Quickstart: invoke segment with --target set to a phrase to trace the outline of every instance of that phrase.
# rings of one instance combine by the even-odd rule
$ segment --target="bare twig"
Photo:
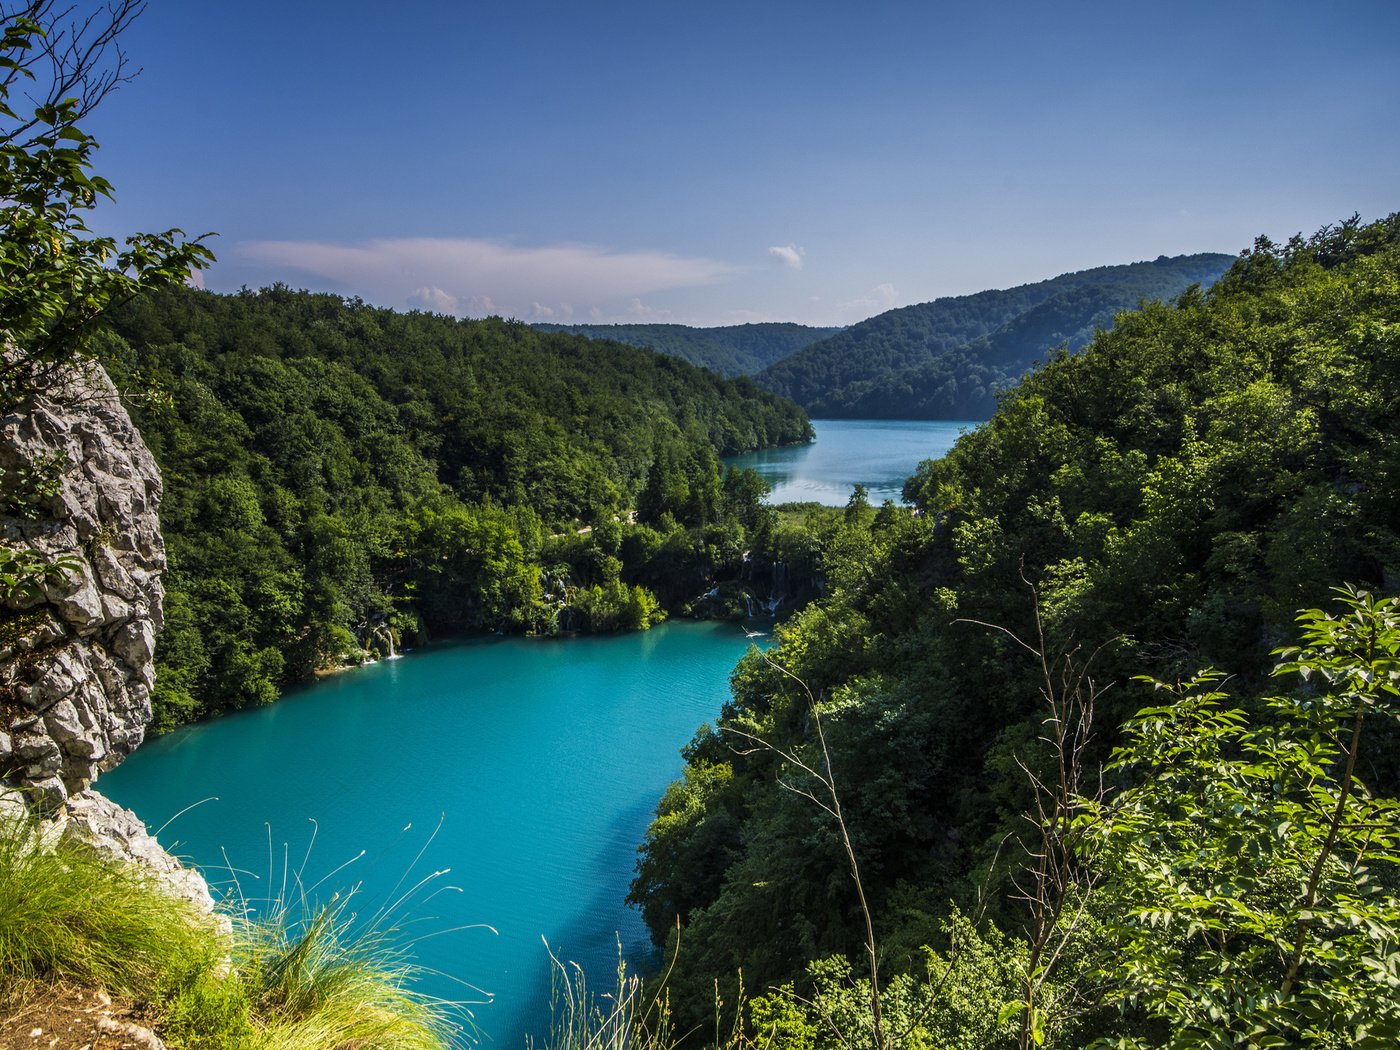
[[[1078,646],[1057,657],[1051,657],[1040,610],[1039,591],[1022,573],[1022,580],[1031,592],[1035,636],[1030,643],[1003,625],[966,618],[958,620],[1002,633],[1034,657],[1041,678],[1040,695],[1047,711],[1040,740],[1051,749],[1050,777],[1045,777],[1018,756],[1016,760],[1032,788],[1032,807],[1024,817],[1037,831],[1034,845],[1025,846],[1029,862],[1021,875],[1013,877],[1016,898],[1025,902],[1031,914],[1028,958],[1022,978],[1021,1024],[1019,1038],[1021,1050],[1038,1044],[1045,1014],[1040,998],[1059,958],[1084,920],[1095,877],[1082,866],[1079,855],[1084,832],[1077,823],[1091,801],[1084,795],[1085,753],[1090,741],[1095,704],[1106,688],[1097,686],[1088,671],[1104,646],[1082,659]],[[1103,796],[1101,779],[1094,798]]]
[[[750,742],[755,746],[748,753],[757,750],[767,750],[777,755],[816,781],[823,790],[820,796],[815,792],[780,779],[782,786],[811,801],[834,819],[855,888],[859,907],[865,927],[865,946],[870,973],[872,1033],[877,1050],[886,1050],[891,1045],[887,1038],[883,1016],[881,989],[878,970],[878,954],[872,914],[865,891],[857,857],[842,810],[818,705],[812,691],[802,679],[764,653],[764,661],[797,684],[805,696],[821,757],[822,771],[818,771],[791,751],[786,751],[756,735],[729,727],[725,730]],[[845,1035],[833,1027],[845,1043]]]

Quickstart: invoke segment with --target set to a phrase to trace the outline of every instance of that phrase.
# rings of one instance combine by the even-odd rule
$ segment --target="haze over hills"
[[[536,331],[571,333],[649,348],[729,376],[751,375],[760,386],[798,402],[813,416],[835,418],[981,419],[991,415],[998,395],[1061,345],[1073,351],[1087,344],[1096,329],[1110,327],[1116,314],[1148,301],[1173,299],[1194,284],[1210,287],[1235,259],[1221,253],[1200,253],[1135,263],[1097,267],[1014,288],[939,299],[882,313],[848,328],[822,328],[790,323],[763,323],[704,328],[675,324],[587,325],[534,324]]]
[[[842,330],[836,327],[815,327],[792,323],[752,323],[703,329],[679,324],[590,324],[580,325],[534,324],[535,329],[547,332],[565,332],[595,339],[608,339],[634,346],[652,349],[729,376],[753,374],[810,345]]]
[[[996,397],[1056,347],[1081,348],[1097,329],[1110,326],[1116,313],[1148,301],[1173,299],[1194,284],[1209,286],[1233,263],[1232,255],[1201,253],[1132,264],[1097,267],[1014,288],[939,299],[882,313],[793,354],[754,376],[759,385],[801,403],[813,417],[985,419],[995,409]]]

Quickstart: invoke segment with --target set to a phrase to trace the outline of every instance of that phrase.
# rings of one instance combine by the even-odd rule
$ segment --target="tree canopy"
[[[1103,761],[1133,712],[1161,703],[1138,677],[1189,682],[1202,667],[1219,667],[1266,734],[1282,732],[1262,701],[1277,646],[1290,639],[1296,609],[1327,606],[1331,587],[1344,580],[1384,594],[1400,582],[1400,523],[1395,516],[1400,416],[1400,216],[1367,225],[1353,220],[1280,246],[1261,239],[1213,287],[1123,314],[1077,354],[1058,353],[1005,395],[995,415],[941,460],[926,462],[905,487],[919,514],[888,517],[867,541],[828,551],[832,594],[783,626],[776,649],[747,657],[734,674],[734,701],[688,746],[686,775],[663,798],[640,858],[633,894],[659,942],[679,931],[673,1001],[710,1004],[709,986],[741,969],[750,990],[788,981],[808,997],[840,986],[809,967],[830,955],[862,959],[864,935],[832,817],[789,788],[804,782],[782,753],[796,755],[814,767],[809,691],[816,701],[882,950],[882,971],[901,980],[923,973],[922,945],[943,945],[965,915],[1000,924],[1023,948],[1005,947],[1008,966],[1025,950],[1026,918],[1007,894],[1031,793],[1024,770],[1047,774],[1054,754],[1044,741],[1043,669],[994,625],[1033,639],[1037,613],[1049,651],[1087,658],[1101,692],[1087,762]],[[1379,721],[1366,752],[1367,788],[1381,798],[1400,785],[1400,741],[1394,722]],[[1138,783],[1146,767],[1119,763],[1108,787]],[[1154,1021],[1127,1016],[1128,1030],[1151,1041]],[[1314,759],[1333,774],[1345,747]],[[1016,1027],[1009,1022],[999,1040],[1015,1046]]]
[[[132,411],[165,476],[162,524],[170,554],[165,630],[157,647],[156,728],[217,711],[268,702],[288,683],[321,669],[445,632],[491,630],[542,632],[641,629],[689,606],[719,583],[766,565],[773,531],[758,478],[721,470],[719,455],[810,439],[810,426],[801,410],[742,379],[728,380],[675,359],[620,344],[542,332],[497,318],[475,321],[378,309],[337,297],[275,288],[226,296],[181,288],[136,299],[114,314],[100,344],[102,361],[133,398]]]

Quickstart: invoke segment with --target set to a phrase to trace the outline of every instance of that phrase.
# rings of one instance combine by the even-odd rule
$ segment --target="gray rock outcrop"
[[[165,549],[156,518],[162,486],[158,469],[105,373],[94,367],[78,370],[0,421],[0,541],[12,551],[30,550],[68,567],[34,587],[5,594],[0,612],[0,777],[23,787],[38,808],[55,812],[70,795],[84,791],[99,772],[112,768],[140,744],[150,715],[154,641],[160,626]]]
[[[137,815],[94,791],[84,791],[68,799],[54,822],[62,836],[91,847],[109,859],[137,865],[154,875],[175,896],[189,901],[206,913],[212,912],[215,906],[207,882],[196,870],[184,867],[160,845]]]
[[[136,815],[87,788],[98,774],[114,767],[141,743],[151,712],[154,640],[161,626],[165,553],[157,515],[162,488],[159,470],[105,373],[95,365],[77,369],[23,406],[0,419],[0,543],[11,552],[35,551],[46,563],[66,566],[29,587],[0,589],[0,822],[42,816],[41,838],[78,840],[113,860],[138,865],[180,896],[209,911],[215,907],[203,876],[183,866],[159,845]]]

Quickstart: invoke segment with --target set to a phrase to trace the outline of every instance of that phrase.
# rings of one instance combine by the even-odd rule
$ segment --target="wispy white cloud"
[[[632,320],[647,322],[655,322],[667,320],[671,317],[671,311],[664,309],[657,309],[643,303],[639,297],[633,297],[627,305],[626,314]]]
[[[790,244],[785,246],[773,246],[768,248],[768,252],[787,266],[794,269],[802,269],[804,254],[803,250],[795,245]]]
[[[578,308],[619,314],[650,293],[714,285],[738,275],[740,268],[717,260],[652,251],[621,251],[585,244],[560,244],[528,248],[479,238],[394,238],[347,244],[301,241],[258,241],[241,244],[239,253],[257,262],[335,282],[350,293],[387,305],[401,304],[474,317],[494,313],[520,317],[572,316],[574,308],[565,304],[587,304]]]
[[[527,320],[561,323],[572,323],[574,312],[572,305],[567,303],[560,303],[552,306],[533,301]]]
[[[436,286],[428,286],[417,289],[407,297],[407,303],[410,307],[430,311],[435,313],[452,314],[458,313],[459,307],[459,299]]]

